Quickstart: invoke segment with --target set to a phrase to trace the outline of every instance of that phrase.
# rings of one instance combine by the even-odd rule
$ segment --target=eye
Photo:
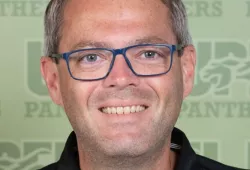
[[[88,62],[93,62],[97,61],[98,57],[96,54],[89,54],[91,55],[84,56],[84,59]]]
[[[89,55],[85,55],[81,57],[79,57],[79,61],[81,61],[85,63],[92,63],[97,61],[101,59],[100,58],[97,54],[87,54]]]
[[[154,51],[148,51],[144,52],[145,59],[146,58],[153,58],[158,54]]]

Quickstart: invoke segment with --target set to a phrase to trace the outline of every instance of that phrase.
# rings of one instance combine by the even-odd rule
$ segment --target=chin
[[[145,140],[133,137],[129,136],[131,137],[122,137],[111,140],[101,141],[104,143],[99,143],[104,153],[105,154],[109,156],[136,156],[134,157],[139,156],[144,154],[150,150],[150,146],[154,144],[152,142],[150,145],[149,141],[150,142],[149,140]],[[146,141],[148,142],[145,142]]]
[[[105,155],[114,157],[118,156],[131,157],[131,156],[133,157],[137,157],[141,155],[142,155],[147,152],[148,149],[147,148],[137,147],[140,145],[122,145],[124,144],[118,145],[117,144],[107,148],[104,149],[104,154],[107,154]]]

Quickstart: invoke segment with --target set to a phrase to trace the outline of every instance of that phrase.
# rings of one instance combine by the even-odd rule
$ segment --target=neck
[[[80,164],[80,168],[86,170],[118,170],[116,169],[123,170],[174,170],[177,155],[172,151],[170,149],[170,140],[164,147],[153,153],[146,153],[142,155],[129,157],[127,156],[109,156],[102,154],[94,152],[84,150],[78,142],[79,160]]]

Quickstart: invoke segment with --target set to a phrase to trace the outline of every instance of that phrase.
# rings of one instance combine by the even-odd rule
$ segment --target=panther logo
[[[229,57],[225,57],[220,59],[212,60],[202,69],[200,73],[199,72],[202,81],[208,83],[212,84],[212,89],[215,93],[216,94],[221,95],[225,95],[229,94],[229,89],[234,82],[237,81],[242,81],[249,82],[250,84],[250,62],[249,60],[237,59],[238,58],[231,56],[233,55],[229,55]]]

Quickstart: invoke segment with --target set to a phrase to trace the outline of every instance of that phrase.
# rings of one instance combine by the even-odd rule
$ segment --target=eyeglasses
[[[160,75],[165,74],[171,69],[173,58],[173,53],[176,51],[182,50],[183,46],[181,45],[157,44],[140,44],[119,49],[99,48],[90,48],[75,50],[70,52],[59,54],[53,54],[49,57],[56,59],[63,58],[67,63],[68,70],[72,78],[77,80],[86,81],[91,81],[104,79],[108,76],[111,71],[115,61],[116,55],[120,54],[123,56],[128,66],[135,75],[140,76],[148,77],[149,76],[156,76]]]

